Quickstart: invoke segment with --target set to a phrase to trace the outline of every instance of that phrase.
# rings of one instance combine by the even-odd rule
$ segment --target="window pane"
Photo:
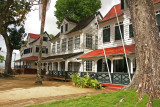
[[[86,48],[92,48],[92,36],[90,35],[86,35]]]
[[[62,51],[66,51],[66,39],[63,39],[62,42]]]
[[[120,36],[119,26],[115,26],[115,40],[121,40],[121,34]],[[123,39],[124,37],[124,30],[122,29],[124,29],[123,26],[124,25],[120,25],[121,32],[122,34]]]
[[[104,29],[103,32],[103,42],[110,42],[110,28],[106,29]]]
[[[130,38],[134,37],[133,32],[133,27],[131,23],[129,26],[129,36]]]
[[[71,37],[70,39],[69,37],[68,44],[68,50],[72,50],[73,46],[73,37]]]
[[[68,24],[65,24],[65,31],[68,31]]]
[[[61,33],[63,33],[63,26],[61,26]]]
[[[86,63],[86,71],[92,71],[92,60],[87,60]]]
[[[159,33],[160,31],[160,14],[158,14],[156,15],[158,27],[159,29]]]
[[[76,36],[75,39],[75,46],[76,50],[78,48],[80,48],[80,36]]]

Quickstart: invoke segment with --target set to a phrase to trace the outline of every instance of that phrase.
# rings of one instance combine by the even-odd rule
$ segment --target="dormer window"
[[[63,26],[61,26],[61,33],[63,33]]]
[[[43,41],[47,41],[46,42],[48,41],[48,37],[43,37]]]
[[[69,23],[65,24],[65,31],[68,31],[68,24]]]

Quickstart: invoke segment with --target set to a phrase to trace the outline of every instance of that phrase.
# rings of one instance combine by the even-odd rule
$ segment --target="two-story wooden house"
[[[99,23],[98,38],[98,49],[97,49],[79,57],[79,59],[82,59],[83,66],[84,66],[82,71],[87,72],[92,72],[101,73],[103,74],[97,74],[101,76],[98,78],[102,78],[104,79],[103,83],[105,81],[109,81],[109,77],[104,74],[103,73],[109,74],[108,73],[108,68],[112,78],[112,83],[121,84],[128,84],[129,80],[128,75],[128,70],[132,76],[136,69],[135,50],[135,44],[132,23],[129,10],[126,5],[125,0],[122,0],[122,3],[114,6],[111,9],[106,15]],[[155,9],[155,13],[157,18],[157,24],[160,29],[160,0],[153,0]],[[125,49],[127,57],[128,64],[129,70],[127,68],[127,64],[126,62],[124,49]],[[105,55],[106,55],[108,64],[108,67],[107,67],[105,59]],[[124,46],[123,48],[122,39],[123,38],[124,42]],[[119,21],[119,25],[118,27],[118,22]],[[122,33],[122,38],[121,39],[121,35]],[[116,13],[117,15],[117,17],[116,18]],[[117,19],[118,16],[118,20]]]
[[[97,23],[97,21],[101,21],[102,17],[102,16],[99,11],[98,13],[94,14],[91,16],[78,22],[73,20],[71,20],[65,17],[63,20],[60,25],[60,31],[51,41],[51,56],[47,57],[42,61],[47,62],[48,66],[49,66],[49,70],[62,71],[82,71],[82,60],[80,59],[76,59],[80,56],[84,54],[94,50],[98,48]]]
[[[20,49],[21,59],[17,60],[15,63],[15,68],[31,69],[37,69],[37,65],[39,50],[40,35],[36,34],[29,33],[27,37],[27,41],[25,45]],[[42,58],[48,57],[50,54],[50,50],[51,44],[50,39],[51,39],[47,33],[46,31],[44,34],[43,41],[42,54]],[[44,66],[45,66],[45,64],[41,64]]]

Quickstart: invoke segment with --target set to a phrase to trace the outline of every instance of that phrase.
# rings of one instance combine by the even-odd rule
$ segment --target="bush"
[[[88,88],[101,89],[103,88],[96,79],[94,80],[92,80],[88,74],[88,71],[86,77],[82,78],[84,77],[79,77],[79,74],[75,74],[71,75],[72,80],[74,84],[75,85],[81,88]]]

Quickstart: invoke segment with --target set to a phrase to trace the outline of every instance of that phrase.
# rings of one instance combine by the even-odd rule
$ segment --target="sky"
[[[54,11],[56,10],[54,6],[55,6],[57,0],[51,0],[50,8],[48,10],[46,15],[45,30],[43,31],[47,31],[49,35],[50,34],[56,35],[59,31],[59,29],[57,29],[57,25],[56,22],[57,20],[55,16],[54,15]],[[25,32],[28,33],[40,34],[40,23],[41,25],[39,18],[39,10],[34,10],[36,11],[31,11],[27,16],[25,22]],[[112,7],[117,4],[120,3],[120,0],[101,0],[102,5],[100,10],[99,10],[101,13],[103,17],[107,14]],[[6,48],[4,40],[2,36],[0,34],[0,47],[2,47],[2,49],[0,53],[1,55],[5,56],[6,54]],[[14,50],[14,52],[12,53],[16,53],[16,59],[19,59],[20,58],[20,54],[18,50]],[[1,67],[2,66],[3,66],[2,62],[1,64],[0,62],[0,69]],[[13,61],[14,59],[15,54],[13,54]]]

